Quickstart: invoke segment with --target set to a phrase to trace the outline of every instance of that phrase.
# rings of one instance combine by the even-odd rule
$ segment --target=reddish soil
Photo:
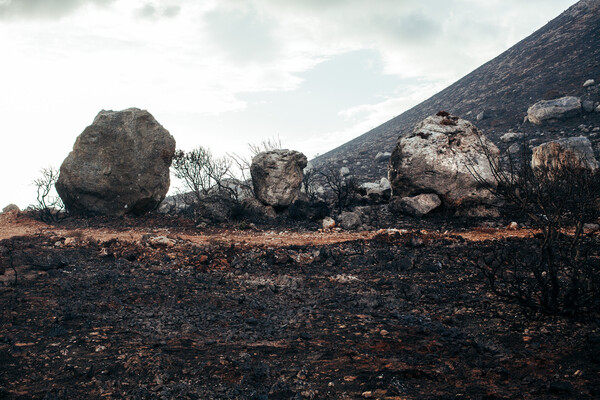
[[[0,399],[89,399],[112,398],[143,399],[448,399],[460,397],[474,399],[541,399],[564,398],[591,399],[600,397],[600,332],[598,318],[579,321],[526,315],[514,305],[504,303],[487,292],[476,265],[498,252],[517,255],[526,252],[532,232],[485,228],[440,233],[433,230],[317,233],[306,229],[196,229],[183,221],[153,217],[137,220],[66,220],[50,226],[18,214],[0,215],[0,305]]]

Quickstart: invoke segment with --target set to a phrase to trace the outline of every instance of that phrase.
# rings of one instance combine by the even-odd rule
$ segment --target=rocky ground
[[[0,275],[0,398],[21,399],[125,398],[240,399],[447,399],[460,397],[473,399],[598,398],[600,392],[600,332],[598,320],[575,321],[559,318],[532,318],[488,293],[476,265],[506,254],[518,255],[530,250],[530,231],[483,228],[459,229],[443,232],[433,229],[389,231],[317,233],[316,226],[291,229],[272,227],[241,230],[234,227],[197,230],[182,221],[156,217],[110,220],[67,220],[48,226],[14,213],[0,216],[0,246],[4,246]]]

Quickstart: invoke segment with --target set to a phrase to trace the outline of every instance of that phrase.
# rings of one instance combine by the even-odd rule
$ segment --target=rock
[[[600,105],[598,105],[595,109],[594,111],[598,113],[600,113]]]
[[[378,152],[375,157],[374,160],[376,163],[380,163],[387,162],[389,159],[391,155],[391,153],[389,152]]]
[[[507,227],[507,229],[511,230],[515,230],[518,229],[519,225],[518,224],[516,221],[512,221]]]
[[[536,103],[528,109],[527,113],[529,121],[537,125],[541,124],[545,121],[553,119],[566,119],[580,114],[582,106],[580,99],[572,96],[568,96],[552,100],[543,100]]]
[[[147,243],[155,247],[171,247],[175,246],[176,242],[175,240],[168,238],[165,236],[157,236],[155,237],[151,237],[147,238]]]
[[[436,194],[429,193],[431,194],[423,194],[411,197],[405,197],[398,199],[393,207],[397,210],[407,214],[420,217],[429,213],[440,206],[442,202]]]
[[[276,207],[286,207],[293,203],[298,198],[303,176],[303,170],[307,165],[307,160],[306,156],[298,151],[280,149],[260,153],[253,158],[251,166],[251,170],[252,180],[256,196],[260,201],[266,205]]]
[[[10,204],[3,208],[2,213],[15,213],[20,211],[20,209],[17,205],[13,204]]]
[[[277,215],[273,207],[265,205],[262,202],[255,198],[247,198],[242,201],[241,205],[244,212],[244,214],[248,214],[260,217],[264,217],[273,219],[277,217]]]
[[[355,212],[342,212],[338,219],[340,225],[343,229],[350,230],[358,228],[362,223],[359,213]]]
[[[389,181],[386,177],[381,178],[379,185],[383,190],[387,190],[391,191],[391,189],[392,189]]]
[[[335,220],[329,217],[327,217],[323,219],[322,226],[324,230],[330,230],[334,229],[336,224]]]
[[[521,153],[523,151],[524,147],[522,143],[512,143],[507,150],[509,154],[513,155]]]
[[[584,102],[583,100],[582,107],[583,111],[590,113],[594,111],[595,109],[595,105],[594,101],[589,100],[585,100]]]
[[[545,143],[538,146],[533,149],[531,164],[533,168],[543,168],[549,170],[559,170],[564,167],[575,168],[582,168],[592,170],[596,170],[599,165],[594,155],[594,152],[590,140],[586,137],[580,136],[562,139]]]
[[[593,79],[589,79],[585,81],[583,85],[584,88],[587,87],[591,86],[595,84],[595,80]]]
[[[340,170],[340,176],[344,177],[350,174],[350,171],[348,167],[342,167]]]
[[[378,189],[380,188],[380,184],[379,183],[371,182],[366,182],[359,185],[358,189],[361,194],[366,194],[369,190],[374,189]]]
[[[500,137],[500,140],[505,143],[512,142],[510,141],[520,140],[526,137],[527,135],[526,133],[520,132],[508,132]]]
[[[600,230],[600,226],[599,224],[591,223],[585,223],[583,227],[584,231],[584,232],[588,233],[592,232],[596,232]]]
[[[175,149],[175,140],[164,127],[160,125],[148,111],[134,108],[121,111],[101,111],[90,125],[77,138],[72,151],[62,163],[56,189],[68,211],[75,214],[121,216],[128,213],[141,214],[156,208],[165,197],[170,185],[170,173],[169,169]]]
[[[436,193],[443,202],[453,207],[466,206],[484,201],[492,201],[492,196],[470,172],[475,171],[480,177],[491,184],[496,184],[484,148],[488,149],[490,159],[497,163],[499,152],[498,148],[484,136],[478,132],[474,125],[463,119],[439,113],[443,115],[430,116],[416,126],[412,134],[400,137],[391,156],[388,173],[393,195],[399,197],[410,197],[425,193]]]

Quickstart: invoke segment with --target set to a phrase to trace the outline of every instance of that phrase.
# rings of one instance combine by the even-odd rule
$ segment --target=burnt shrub
[[[516,157],[505,157],[496,162],[488,157],[496,182],[487,182],[476,176],[491,192],[504,202],[504,212],[527,221],[534,234],[533,239],[525,239],[528,247],[520,253],[510,250],[501,257],[479,260],[478,265],[491,291],[501,298],[517,303],[526,309],[542,314],[581,317],[596,313],[600,310],[600,239],[586,224],[597,220],[600,213],[600,176],[595,159],[584,159],[566,151],[554,158],[547,165],[533,164],[530,153],[525,152]]]

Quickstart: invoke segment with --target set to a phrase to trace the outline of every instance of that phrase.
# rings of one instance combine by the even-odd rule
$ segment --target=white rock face
[[[487,202],[491,200],[490,192],[483,188],[471,172],[474,172],[492,185],[495,181],[484,148],[488,149],[489,157],[496,163],[500,152],[495,145],[477,131],[476,127],[466,120],[444,114],[429,117],[417,125],[412,134],[401,137],[398,141],[391,157],[388,173],[394,196],[408,197],[426,193],[435,193],[447,204],[456,207],[474,203]]]
[[[303,170],[307,165],[307,159],[305,155],[297,151],[289,150],[274,150],[260,153],[253,158],[251,166],[251,174],[256,196],[261,202],[267,205],[275,207],[286,207],[293,203],[298,198],[303,176]]]
[[[532,123],[539,125],[548,120],[555,119],[566,119],[580,114],[582,109],[581,99],[571,96],[559,98],[559,99],[539,101],[530,107],[527,112],[528,120]]]
[[[594,155],[593,149],[590,141],[587,137],[579,136],[548,142],[538,146],[533,149],[531,164],[533,168],[543,168],[547,170],[558,170],[564,167],[575,168],[582,168],[595,170],[600,166]]]

